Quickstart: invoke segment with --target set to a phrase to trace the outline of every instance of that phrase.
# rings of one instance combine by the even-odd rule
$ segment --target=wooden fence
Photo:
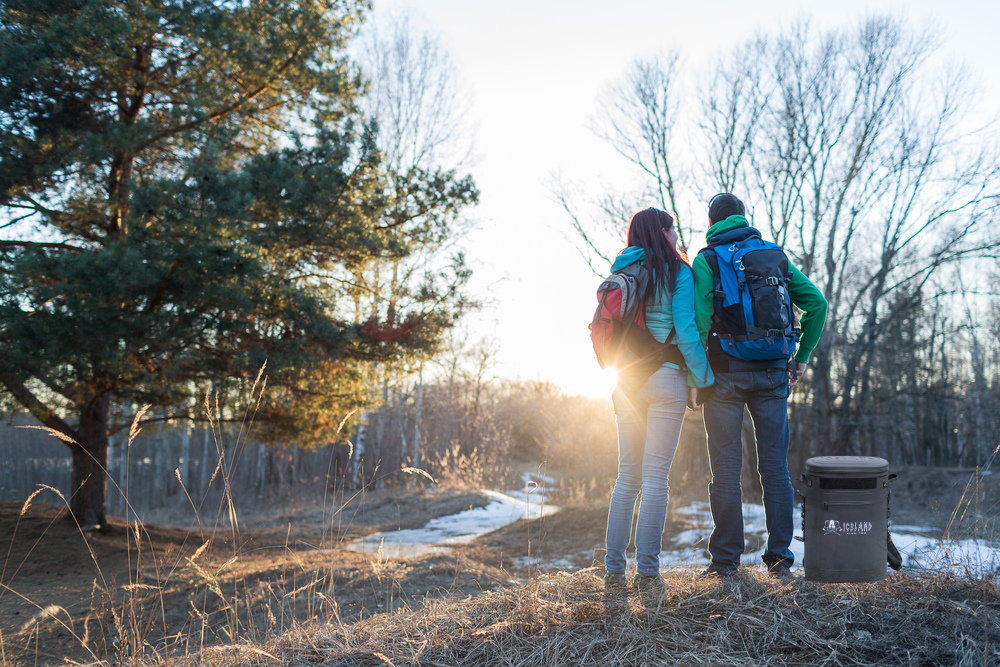
[[[295,445],[271,447],[244,441],[235,433],[178,427],[146,428],[129,445],[127,431],[112,437],[109,450],[107,508],[110,515],[131,520],[147,520],[151,511],[166,510],[180,521],[194,516],[195,508],[218,508],[228,489],[237,507],[259,508],[261,503],[318,498],[331,489],[341,488],[350,480],[349,445],[333,444],[307,451]],[[71,485],[71,455],[67,445],[43,431],[20,427],[38,424],[28,416],[7,414],[0,424],[0,501],[23,502],[43,485],[56,489],[68,499]],[[63,501],[52,491],[42,490],[34,501],[62,505]]]

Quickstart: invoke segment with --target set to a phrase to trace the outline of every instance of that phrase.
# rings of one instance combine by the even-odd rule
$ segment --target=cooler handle
[[[806,497],[803,486],[812,486],[812,482],[806,475],[802,474],[792,482],[793,489],[804,501]]]
[[[832,506],[870,506],[875,503],[863,501],[843,501],[841,502],[825,502],[821,503],[824,510],[825,510]]]
[[[886,480],[883,484],[883,488],[887,488],[893,484],[897,479],[899,477],[895,474],[889,474]]]

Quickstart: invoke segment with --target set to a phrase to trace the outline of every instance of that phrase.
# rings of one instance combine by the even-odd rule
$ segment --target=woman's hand
[[[789,394],[793,391],[798,381],[804,373],[807,367],[807,363],[791,360],[788,365],[789,387]]]
[[[687,407],[692,410],[697,410],[701,408],[701,405],[698,404],[698,389],[695,387],[689,387],[688,392]]]

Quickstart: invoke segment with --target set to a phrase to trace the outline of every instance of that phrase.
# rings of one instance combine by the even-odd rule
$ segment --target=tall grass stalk
[[[122,534],[127,542],[126,554],[127,582],[109,580],[88,537],[89,528],[77,523],[66,498],[58,489],[42,484],[25,500],[15,524],[0,571],[0,597],[12,594],[37,610],[15,638],[22,647],[37,641],[42,623],[57,623],[73,640],[91,663],[128,665],[136,661],[162,660],[175,651],[189,652],[192,641],[199,650],[223,639],[228,643],[262,639],[266,630],[253,624],[254,604],[260,602],[259,595],[234,571],[243,556],[240,521],[231,481],[267,386],[263,365],[252,386],[249,402],[235,431],[235,441],[227,443],[217,396],[205,395],[205,410],[217,457],[215,468],[198,504],[190,495],[178,468],[173,470],[194,516],[177,554],[159,553],[151,536],[132,503],[129,473],[132,445],[142,430],[142,419],[152,406],[144,406],[135,413],[128,433],[125,474],[121,488],[113,476],[108,475],[111,485],[125,498],[126,520],[124,531],[112,525],[110,532]],[[74,621],[63,607],[38,604],[15,590],[16,580],[27,558],[15,564],[11,557],[22,520],[42,490],[58,496],[84,542],[96,574],[90,614],[82,621],[82,632],[77,632]],[[337,615],[330,576],[315,573],[309,581],[294,581],[290,593],[271,591],[265,615],[274,621],[271,630],[294,624],[294,610],[302,593],[309,593],[306,602],[309,616]],[[188,631],[182,636],[167,637],[165,630],[169,626],[163,589],[181,568],[193,573],[203,588],[191,610]],[[214,522],[208,522],[213,534],[226,527],[232,544],[229,556],[219,567],[201,563],[211,549],[212,539],[203,539],[193,552],[185,547],[190,536],[205,528],[204,506],[209,490],[218,479],[222,484],[222,496]],[[0,665],[7,667],[14,638],[0,634]],[[45,427],[35,427],[65,441],[73,439]],[[44,537],[44,532],[29,550],[29,557]],[[272,604],[280,609],[278,622]],[[286,539],[286,554],[293,553]],[[334,515],[340,514],[343,505],[336,507]],[[323,529],[329,531],[332,516]]]

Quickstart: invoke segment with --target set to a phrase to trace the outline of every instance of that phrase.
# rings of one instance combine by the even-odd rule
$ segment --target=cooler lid
[[[888,472],[889,464],[887,460],[877,457],[843,456],[826,456],[807,459],[805,466],[807,473],[822,474],[860,474],[875,475]]]

